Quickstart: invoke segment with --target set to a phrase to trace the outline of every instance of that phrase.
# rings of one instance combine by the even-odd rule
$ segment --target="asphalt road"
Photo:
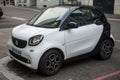
[[[115,36],[115,45],[112,57],[108,60],[104,61],[97,60],[94,58],[90,57],[83,59],[78,60],[73,62],[65,63],[63,67],[62,68],[59,73],[53,76],[48,76],[50,77],[43,76],[35,72],[31,71],[32,70],[20,64],[15,61],[11,60],[8,60],[8,63],[5,63],[7,69],[6,70],[11,73],[11,72],[18,76],[24,80],[96,80],[100,80],[99,77],[104,77],[108,75],[109,78],[103,79],[106,80],[120,80],[120,75],[118,74],[114,76],[111,77],[107,74],[113,74],[114,72],[118,73],[116,72],[120,71],[120,34],[120,29],[119,24],[120,26],[120,21],[113,20],[109,20],[109,21],[111,25],[111,33],[112,31],[114,38]],[[11,31],[13,27],[18,25],[24,23],[38,12],[39,10],[30,9],[24,8],[4,7],[3,6],[3,10],[5,14],[1,20],[0,18],[0,57],[1,59],[7,56],[7,49],[6,45],[11,33]],[[1,75],[5,75],[10,76],[5,73],[6,74],[1,73],[0,76],[1,78]],[[1,69],[0,67],[0,71],[2,71]],[[15,80],[14,78],[13,80]]]

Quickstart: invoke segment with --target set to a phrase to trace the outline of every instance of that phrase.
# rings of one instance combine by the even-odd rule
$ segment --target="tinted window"
[[[61,27],[61,30],[65,30],[69,27],[66,25],[70,22],[74,22],[78,24],[78,26],[81,26],[86,24],[86,22],[82,15],[80,10],[76,10],[72,12],[67,18],[64,22]]]
[[[105,17],[102,13],[97,10],[93,9],[92,11],[94,15],[94,17],[93,15],[94,20],[99,18],[101,21],[102,22],[104,22],[102,23],[106,22],[106,18]]]
[[[66,20],[65,22],[67,23],[70,22],[76,22],[78,25],[79,26],[85,25],[86,23],[86,22],[82,15],[80,10],[76,10],[72,12]]]
[[[90,9],[85,8],[81,8],[80,10],[82,14],[83,18],[84,17],[88,24],[94,23],[93,22],[93,15],[94,15]]]

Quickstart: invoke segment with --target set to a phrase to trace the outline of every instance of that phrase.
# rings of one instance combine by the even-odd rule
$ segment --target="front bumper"
[[[29,64],[31,64],[31,61],[30,60],[19,55],[18,55],[12,51],[10,49],[9,51],[10,55],[23,62]]]
[[[8,55],[18,62],[32,69],[37,70],[38,68],[39,61],[41,56],[42,56],[42,48],[38,47],[40,46],[35,46],[33,47],[27,46],[24,48],[19,48],[15,46],[14,45],[11,40],[9,40],[7,46],[9,51]],[[14,49],[21,52],[20,53],[19,55],[18,52],[16,54],[15,51],[12,50]]]

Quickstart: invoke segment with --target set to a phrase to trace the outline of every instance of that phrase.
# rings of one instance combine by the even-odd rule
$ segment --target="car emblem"
[[[16,39],[15,44],[18,45],[18,41]]]

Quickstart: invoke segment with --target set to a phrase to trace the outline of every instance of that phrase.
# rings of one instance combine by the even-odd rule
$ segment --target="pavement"
[[[8,45],[6,43],[9,38],[9,36],[7,35],[11,34],[10,30],[11,32],[11,28],[6,28],[8,29],[0,29],[0,40],[1,38],[0,43],[0,59],[2,58],[6,56],[7,49],[6,45]],[[0,72],[0,80],[8,80],[4,75]],[[0,70],[2,70],[1,66],[2,68],[2,65],[1,65],[0,66]],[[1,63],[1,61],[2,60],[0,60],[0,65]],[[1,24],[1,23],[0,22],[0,24]]]
[[[120,19],[120,14],[106,14],[104,15],[108,18],[116,19]]]
[[[15,22],[17,23],[15,24],[14,25],[15,26],[22,23],[26,21],[26,20],[23,19],[25,18],[16,17],[18,18],[11,16],[12,17],[8,16],[4,16],[0,22],[0,25],[5,26],[7,27],[5,28],[0,26],[1,27],[0,32],[0,39],[2,39],[4,40],[1,40],[0,45],[1,43],[0,48],[0,53],[4,53],[1,55],[0,56],[0,72],[1,70],[0,75],[0,80],[23,80],[20,76],[19,78],[16,73],[15,76],[10,73],[13,73],[8,71],[11,71],[7,68],[5,67],[7,66],[14,71],[16,70],[14,68],[17,66],[20,70],[17,69],[18,72],[15,72],[19,74],[18,75],[22,75],[22,77],[27,78],[25,77],[30,77],[26,80],[31,80],[33,79],[29,79],[34,76],[35,79],[39,78],[38,75],[35,73],[31,73],[29,70],[30,69],[26,69],[26,67],[25,67],[21,65],[16,63],[17,62],[12,61],[9,63],[12,63],[7,65],[3,62],[8,62],[4,60],[7,60],[2,57],[5,57],[6,55],[5,51],[6,52],[7,52],[6,43],[9,38],[9,36],[11,33],[12,28],[13,24],[12,26],[8,26],[11,24]],[[72,79],[69,75],[73,76],[69,73],[65,74],[67,75],[63,75],[61,74],[65,73],[69,71],[70,73],[70,71],[72,72],[76,72],[82,76],[85,76],[82,72],[78,73],[77,70],[78,70],[77,68],[78,68],[84,72],[84,71],[95,68],[94,70],[95,70],[94,72],[98,71],[97,70],[96,66],[92,65],[93,62],[94,64],[93,60],[90,59],[90,62],[89,60],[88,58],[88,61],[83,61],[83,65],[82,63],[81,68],[80,68],[79,67],[78,64],[73,64],[76,66],[71,65],[69,66],[77,67],[74,71],[73,69],[72,71],[72,67],[64,66],[66,67],[62,69],[64,70],[59,73],[67,80],[77,80],[79,79],[75,78]],[[108,74],[103,76],[101,74],[101,77],[97,76],[95,77],[99,77],[93,80],[103,80],[100,78],[103,78],[105,80],[120,80],[120,71],[114,71],[116,70],[111,68],[115,66],[114,65],[110,67],[111,73],[112,74]],[[120,15],[105,14],[110,21],[120,21]],[[113,31],[113,33],[118,34],[114,36],[118,40],[116,44],[119,46],[120,39],[119,34],[119,28],[117,32]],[[62,78],[57,79],[57,74],[55,79],[54,77],[44,78],[47,80],[51,79],[56,80],[62,80]],[[27,11],[27,9],[37,11],[38,13],[39,9],[31,8],[25,8]],[[109,63],[109,66],[112,60],[110,58],[110,63],[109,61],[103,62],[104,66],[106,63]],[[105,67],[99,64],[101,63],[96,63],[96,65],[100,65],[97,67],[101,66],[103,68]],[[116,58],[119,58],[119,56],[117,53],[117,57],[115,56],[113,56],[113,59]],[[4,21],[6,21],[6,17],[8,22],[9,23],[5,24]],[[13,20],[10,23],[9,21],[11,20],[8,20],[9,18]],[[6,57],[8,61],[11,58],[7,57]],[[119,22],[114,22],[116,23],[112,24],[113,26],[117,23]],[[88,65],[84,63],[90,63],[90,65],[88,66]],[[117,48],[119,51],[118,46],[115,50],[116,53],[117,49],[116,51]],[[10,7],[18,8],[20,7],[16,7],[12,6]],[[41,78],[39,79],[38,80],[43,80],[43,78]],[[23,71],[27,70],[28,70],[29,71],[25,72]],[[78,77],[75,73],[74,76]],[[83,70],[82,68],[82,66],[85,68]],[[106,71],[104,68],[103,71]],[[27,76],[24,75],[27,73]],[[68,75],[68,78],[65,77]],[[21,7],[19,8],[23,8],[25,7]],[[96,61],[94,62],[98,62],[100,61]],[[89,72],[85,72],[86,74]],[[7,77],[9,74],[9,78]],[[114,30],[114,28],[111,29]],[[91,76],[89,75],[88,75],[86,76]],[[86,80],[84,79],[83,79],[81,80]],[[15,63],[16,65],[13,64]],[[77,63],[79,63],[78,61]],[[69,65],[68,63],[67,65]],[[19,66],[21,66],[23,67],[21,67]],[[87,67],[85,67],[83,66],[85,66]],[[89,66],[91,66],[90,68]],[[24,67],[24,69],[21,68],[23,68]],[[3,74],[4,72],[4,76]],[[118,68],[119,70],[119,67]],[[30,73],[32,74],[29,74]],[[117,74],[114,74],[115,73]]]

